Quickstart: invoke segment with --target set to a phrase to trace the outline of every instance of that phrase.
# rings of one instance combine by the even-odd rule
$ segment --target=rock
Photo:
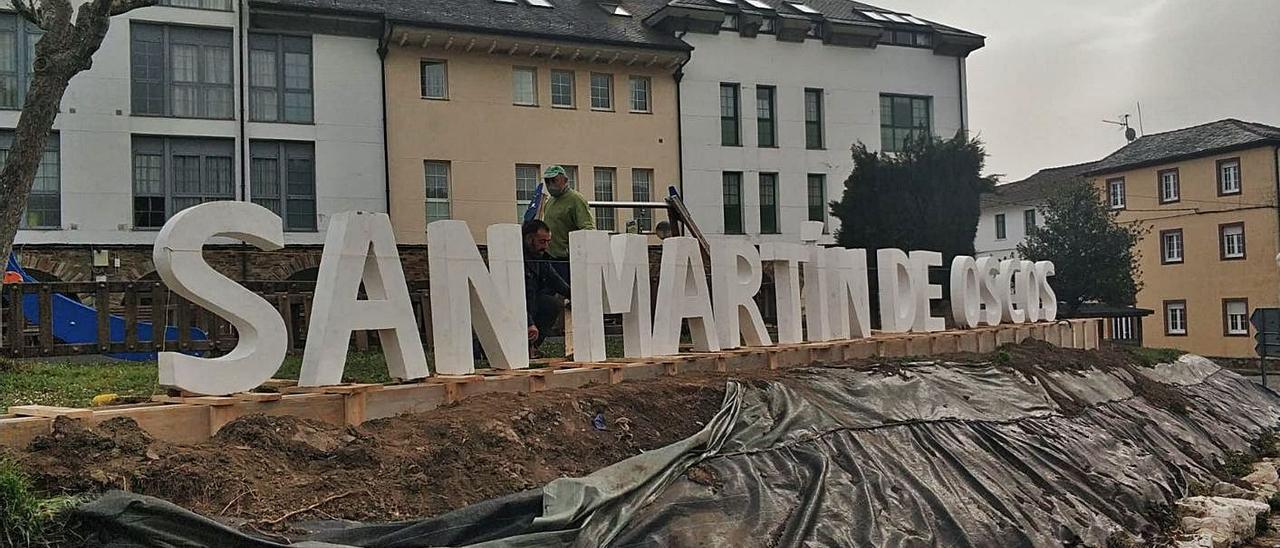
[[[1207,532],[1203,532],[1185,539],[1175,540],[1172,548],[1214,548],[1213,535]]]
[[[1265,503],[1237,498],[1196,496],[1183,499],[1175,503],[1178,514],[1184,516],[1181,521],[1182,531],[1195,536],[1211,535],[1213,548],[1225,548],[1256,536],[1257,515],[1269,513],[1269,506]]]
[[[1270,462],[1264,461],[1253,464],[1251,473],[1241,478],[1241,480],[1255,487],[1255,490],[1273,492],[1280,491],[1280,474],[1278,474],[1276,466]]]
[[[1218,482],[1212,487],[1211,492],[1212,496],[1245,499],[1255,499],[1258,495],[1253,492],[1233,484],[1225,482]]]

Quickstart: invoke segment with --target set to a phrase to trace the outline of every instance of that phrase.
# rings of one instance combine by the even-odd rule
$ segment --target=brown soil
[[[295,417],[247,416],[228,424],[211,441],[190,447],[153,440],[130,419],[117,418],[90,429],[73,420],[57,419],[52,434],[35,439],[20,459],[41,490],[53,493],[83,493],[115,488],[156,496],[225,522],[278,531],[291,522],[327,518],[384,521],[431,516],[488,499],[542,486],[561,476],[581,476],[644,451],[667,445],[696,433],[720,408],[727,376],[707,374],[531,394],[486,394],[426,413],[372,421],[353,429]],[[734,378],[768,378],[779,373],[763,371]],[[591,422],[601,412],[607,429],[597,431]],[[315,508],[275,520],[325,500]]]
[[[228,424],[211,441],[196,445],[176,445],[152,439],[129,418],[117,418],[90,429],[68,418],[55,421],[52,434],[35,439],[27,451],[15,455],[42,491],[49,493],[91,493],[116,488],[155,496],[224,522],[267,531],[282,530],[299,521],[339,518],[361,521],[390,521],[433,516],[481,501],[541,486],[559,477],[581,476],[642,452],[670,444],[697,432],[720,408],[726,380],[732,378],[755,384],[789,375],[786,371],[760,371],[733,375],[701,374],[532,394],[486,394],[426,413],[376,420],[352,429],[294,417],[248,416]],[[1123,350],[1077,351],[1029,342],[1004,347],[996,355],[950,355],[942,359],[962,363],[992,363],[1013,368],[1056,391],[1044,371],[1081,371],[1093,368],[1134,368],[1137,361]],[[1162,407],[1186,404],[1175,389],[1135,375],[1134,390]],[[900,374],[906,360],[858,360],[850,366]],[[721,482],[709,469],[696,467],[687,473],[691,480],[717,489]],[[1083,406],[1058,393],[1066,412],[1080,412]],[[607,429],[597,431],[591,422],[601,412]]]

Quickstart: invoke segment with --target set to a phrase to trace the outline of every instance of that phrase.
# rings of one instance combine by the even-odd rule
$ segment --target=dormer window
[[[612,15],[624,17],[631,17],[633,14],[618,4],[602,3],[599,5],[608,13]]]

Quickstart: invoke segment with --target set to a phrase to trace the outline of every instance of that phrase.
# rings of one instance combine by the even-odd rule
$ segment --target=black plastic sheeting
[[[585,477],[556,480],[542,489],[493,500],[428,520],[377,525],[319,522],[296,546],[428,547],[433,546],[529,547],[540,546],[867,546],[872,547],[963,546],[1103,546],[1116,530],[1136,534],[1156,530],[1156,518],[1194,483],[1209,485],[1216,481],[1209,467],[1224,450],[1244,450],[1263,429],[1280,425],[1280,397],[1200,357],[1186,356],[1153,368],[1021,373],[1008,367],[928,363],[870,371],[836,367],[793,369],[782,382],[730,383],[723,407],[702,432],[667,447],[634,457]],[[247,536],[159,500],[115,491],[78,509],[79,517],[100,532],[90,545],[116,547],[157,546],[273,547],[282,544]],[[1134,394],[1135,374],[1174,386],[1187,403]]]

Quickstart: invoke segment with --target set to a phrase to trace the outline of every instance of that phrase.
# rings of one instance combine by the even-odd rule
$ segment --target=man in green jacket
[[[546,168],[543,176],[546,187],[551,197],[543,209],[543,221],[550,227],[551,241],[547,253],[553,260],[559,262],[554,265],[561,276],[566,282],[570,279],[568,266],[569,252],[569,233],[576,230],[595,230],[594,218],[583,195],[570,187],[565,169],[557,164]]]

